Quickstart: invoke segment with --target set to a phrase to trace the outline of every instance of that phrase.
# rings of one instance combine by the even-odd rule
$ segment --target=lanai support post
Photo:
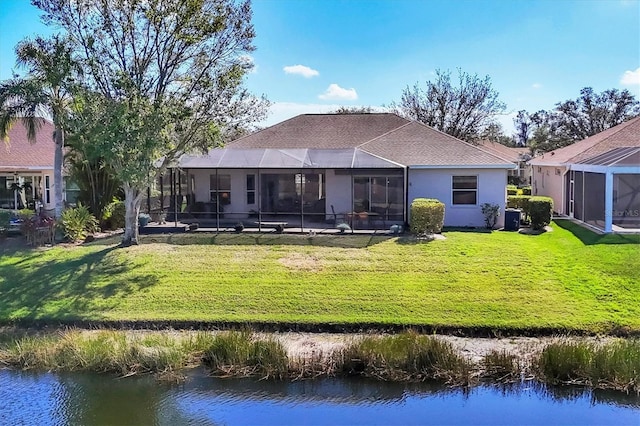
[[[607,171],[605,175],[605,225],[604,229],[605,233],[612,233],[613,211],[613,174],[611,171]]]

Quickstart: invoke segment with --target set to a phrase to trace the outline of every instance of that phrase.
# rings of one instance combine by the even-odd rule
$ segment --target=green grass
[[[640,236],[598,236],[564,220],[553,225],[553,232],[532,236],[503,232],[447,231],[445,240],[419,244],[409,238],[374,236],[304,236],[265,234],[245,234],[146,236],[138,247],[118,248],[116,238],[80,246],[45,249],[11,249],[6,241],[0,248],[0,323],[17,320],[162,321],[166,320],[226,322],[240,322],[408,325],[509,329],[534,329],[553,328],[594,332],[640,331]]]

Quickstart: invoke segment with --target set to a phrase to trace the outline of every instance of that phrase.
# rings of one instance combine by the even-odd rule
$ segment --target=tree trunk
[[[55,144],[54,163],[54,204],[55,212],[54,214],[56,219],[60,218],[63,208],[63,178],[62,173],[63,165],[64,131],[60,126],[56,126],[54,140]]]
[[[132,187],[125,183],[123,186],[125,194],[125,230],[122,242],[122,244],[126,246],[134,244],[138,244],[138,217],[143,194],[141,190]]]

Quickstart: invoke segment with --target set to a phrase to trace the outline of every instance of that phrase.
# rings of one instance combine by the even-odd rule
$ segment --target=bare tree
[[[399,114],[423,123],[463,140],[474,141],[478,139],[483,131],[491,124],[495,122],[495,116],[505,111],[505,104],[498,99],[498,92],[493,89],[488,75],[481,79],[477,74],[471,75],[458,69],[458,79],[457,84],[452,84],[450,71],[436,70],[436,81],[427,81],[425,90],[416,83],[412,88],[407,87],[404,91],[399,106],[392,102],[391,107],[396,109]]]

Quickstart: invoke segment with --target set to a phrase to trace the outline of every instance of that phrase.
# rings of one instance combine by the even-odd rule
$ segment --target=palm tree
[[[57,35],[48,40],[38,37],[33,41],[26,39],[20,42],[16,48],[18,66],[26,68],[28,72],[23,78],[14,74],[13,78],[0,83],[0,139],[6,139],[10,128],[16,120],[21,120],[26,127],[29,140],[35,142],[37,132],[43,122],[43,117],[49,117],[53,122],[55,129],[53,137],[55,144],[54,169],[54,197],[56,218],[60,216],[63,205],[63,180],[62,175],[65,134],[65,123],[73,85],[73,77],[79,73],[79,68],[72,56],[72,51],[65,39]]]

